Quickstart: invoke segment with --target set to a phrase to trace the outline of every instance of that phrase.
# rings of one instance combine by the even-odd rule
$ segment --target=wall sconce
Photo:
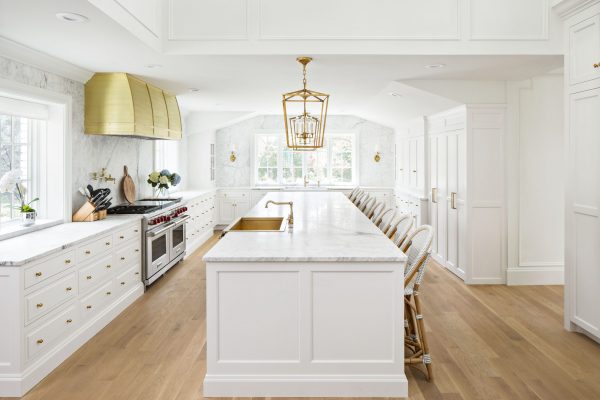
[[[232,145],[230,154],[229,158],[231,162],[235,162],[237,159],[237,154],[235,145]]]
[[[379,145],[377,145],[376,144],[375,149],[374,161],[378,163],[379,162],[381,161],[381,155]]]

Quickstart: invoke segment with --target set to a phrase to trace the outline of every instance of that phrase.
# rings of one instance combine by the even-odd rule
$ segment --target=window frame
[[[283,181],[283,155],[286,144],[285,135],[283,131],[263,130],[257,130],[252,134],[251,169],[251,182],[254,187],[301,187],[304,183],[287,183]],[[320,183],[322,186],[337,187],[352,187],[357,185],[359,174],[359,136],[358,132],[351,130],[340,130],[330,131],[328,130],[325,136],[326,143],[327,163],[327,177],[325,181]],[[262,135],[277,136],[279,140],[277,163],[277,182],[272,184],[258,182],[257,145],[257,138]],[[332,149],[329,144],[330,138],[338,136],[352,136],[352,182],[331,182],[332,172]],[[307,161],[307,157],[303,154],[302,157],[302,177],[306,176],[308,168]],[[310,181],[310,186],[315,186],[316,182]],[[300,151],[297,153],[310,153],[307,151]]]
[[[46,200],[44,210],[38,208],[43,220],[40,224],[50,224],[59,222],[71,222],[73,210],[73,199],[74,195],[72,189],[73,184],[72,175],[72,131],[73,99],[71,95],[50,90],[6,79],[0,77],[0,96],[36,103],[42,104],[48,107],[48,117],[46,125],[46,134],[39,147],[39,167],[44,169],[47,177],[52,176],[52,182],[40,182],[38,195]],[[11,227],[15,224],[14,220],[0,225],[0,240],[4,237],[3,226]],[[9,237],[16,236],[30,231],[24,228],[16,232],[8,232]],[[47,157],[50,153],[53,157]]]

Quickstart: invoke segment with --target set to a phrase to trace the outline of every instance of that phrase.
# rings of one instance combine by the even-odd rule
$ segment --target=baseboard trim
[[[186,249],[186,254],[183,259],[187,259],[194,252],[199,248],[209,239],[214,235],[214,233],[213,229],[210,229],[199,237],[199,238],[193,241],[188,243]]]
[[[137,286],[133,288],[127,293],[123,295],[121,299],[112,304],[82,326],[75,332],[31,365],[21,374],[12,374],[0,375],[0,397],[21,397],[23,396],[70,356],[107,325],[143,294],[145,290],[141,281]]]
[[[204,381],[203,393],[205,397],[341,397],[408,397],[408,383],[405,374],[387,375],[319,375],[315,376],[309,375],[243,375],[239,376],[206,374]]]
[[[507,285],[564,285],[564,267],[562,264],[544,263],[535,264],[531,263],[527,263],[515,268],[511,268],[507,269]]]

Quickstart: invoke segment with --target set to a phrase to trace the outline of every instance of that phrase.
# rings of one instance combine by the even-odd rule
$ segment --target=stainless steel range
[[[190,218],[186,213],[188,208],[179,204],[180,199],[141,199],[132,204],[119,205],[108,210],[108,214],[143,214],[143,268],[143,279],[146,286],[151,284],[165,273],[185,256],[186,244],[186,221]]]

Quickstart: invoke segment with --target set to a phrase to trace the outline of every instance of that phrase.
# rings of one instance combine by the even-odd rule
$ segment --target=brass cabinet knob
[[[110,246],[111,243],[110,242],[106,242],[105,244],[106,246]]]
[[[120,239],[124,239],[124,236],[119,236]]]
[[[125,282],[121,282],[121,285],[125,285]]]
[[[137,229],[135,229],[134,232],[137,233],[140,231]]]
[[[139,272],[137,271],[136,270],[135,275],[139,275]]]
[[[87,305],[86,307],[87,309],[91,309],[92,307],[92,305]]]
[[[72,319],[67,319],[66,322],[68,324],[72,323]]]
[[[125,260],[125,257],[122,257],[119,259],[124,260]]]
[[[42,276],[42,272],[37,272],[36,271],[35,276],[38,277]]]
[[[91,251],[90,250],[86,250],[85,253],[85,254],[89,254],[87,255],[91,254]]]
[[[43,339],[39,339],[35,342],[38,344],[41,344],[45,341]]]
[[[71,291],[72,289],[72,287],[68,287],[67,286],[66,291]]]
[[[111,265],[106,265],[106,268],[109,269],[111,268]]]
[[[87,281],[88,280],[91,280],[93,278],[91,277],[93,276],[90,275],[86,276]]]
[[[43,303],[37,303],[36,306],[38,308],[42,308],[43,307]]]
[[[135,252],[139,252],[139,249],[135,249]]]
[[[109,291],[105,293],[107,294],[105,295],[111,295],[111,292]]]
[[[70,259],[66,259],[65,262],[65,264],[70,264],[71,262],[71,260]]]

